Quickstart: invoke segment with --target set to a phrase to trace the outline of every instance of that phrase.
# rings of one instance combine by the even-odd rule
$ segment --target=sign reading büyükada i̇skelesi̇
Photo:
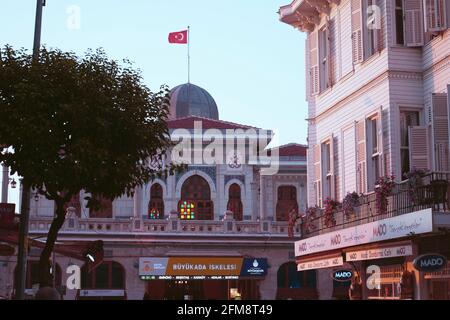
[[[139,275],[142,276],[227,276],[262,276],[266,274],[267,270],[267,258],[261,258],[225,257],[148,257],[139,259]]]

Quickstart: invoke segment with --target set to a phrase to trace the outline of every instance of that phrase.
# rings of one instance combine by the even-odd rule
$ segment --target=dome
[[[171,90],[170,110],[169,119],[171,120],[191,116],[197,116],[217,120],[219,119],[217,106],[212,96],[204,89],[191,83],[186,83],[176,87]]]

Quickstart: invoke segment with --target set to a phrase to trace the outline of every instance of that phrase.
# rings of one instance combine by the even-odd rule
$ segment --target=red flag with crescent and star
[[[188,40],[188,30],[184,30],[177,32],[169,33],[169,38],[168,36],[169,43],[180,44],[187,44]]]

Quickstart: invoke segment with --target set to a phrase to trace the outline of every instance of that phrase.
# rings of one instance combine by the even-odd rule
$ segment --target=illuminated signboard
[[[241,277],[258,277],[265,276],[267,272],[267,258],[224,257],[150,257],[146,258],[140,258],[139,263],[139,275],[142,280],[186,280],[190,279],[201,280],[209,279],[220,280],[238,279]]]

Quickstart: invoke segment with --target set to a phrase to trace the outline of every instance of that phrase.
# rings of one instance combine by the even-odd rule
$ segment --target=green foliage
[[[164,163],[166,150],[172,146],[166,122],[168,111],[169,96],[167,87],[161,87],[159,91],[153,92],[143,84],[141,75],[128,64],[120,65],[115,61],[108,59],[102,50],[88,51],[84,57],[79,58],[72,53],[43,49],[36,61],[26,51],[0,47],[0,161],[11,168],[12,173],[17,173],[24,178],[24,189],[31,187],[55,202],[56,214],[49,231],[46,243],[40,258],[40,286],[51,286],[51,279],[49,259],[59,232],[65,220],[65,205],[73,195],[82,190],[97,196],[88,199],[88,207],[98,208],[98,197],[113,199],[125,193],[130,196],[136,186],[140,186],[159,175],[173,174],[177,170],[181,170],[185,167]]]
[[[49,199],[55,199],[63,195],[71,195],[82,189],[112,199],[126,193],[130,196],[134,187],[145,183],[161,173],[164,151],[171,145],[166,122],[169,100],[167,87],[163,87],[157,92],[153,92],[143,84],[141,75],[128,64],[122,65],[110,59],[100,50],[87,52],[84,57],[78,58],[74,54],[55,50],[42,49],[38,61],[33,62],[32,56],[23,50],[14,51],[10,46],[0,50],[0,140],[4,146],[11,147],[14,152],[1,151],[0,160],[10,166],[13,173],[17,173]],[[169,165],[165,169],[170,171],[173,167]]]

